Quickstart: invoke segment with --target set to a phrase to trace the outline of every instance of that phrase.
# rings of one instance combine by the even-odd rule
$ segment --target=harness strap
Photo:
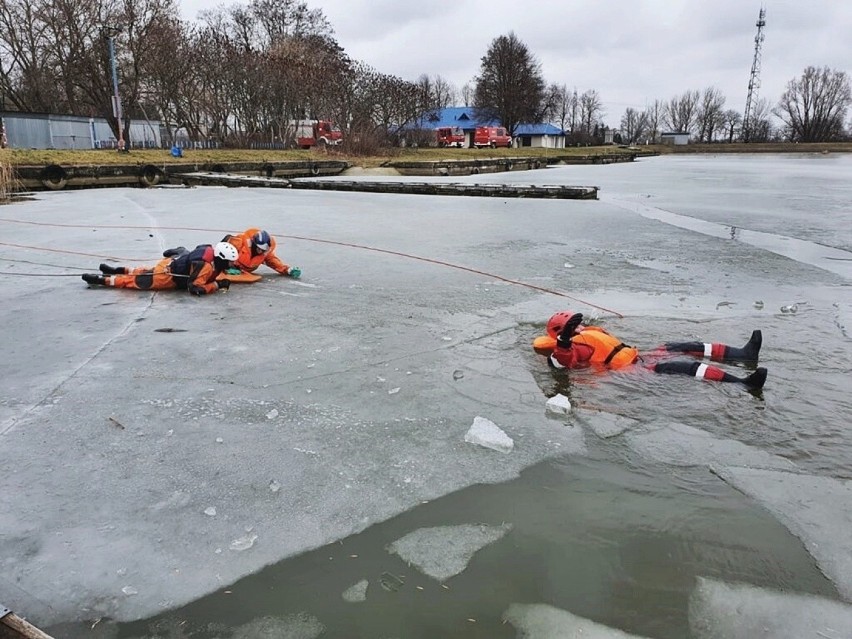
[[[613,358],[623,349],[629,347],[623,343],[619,343],[609,354],[604,361],[604,365],[609,365]]]

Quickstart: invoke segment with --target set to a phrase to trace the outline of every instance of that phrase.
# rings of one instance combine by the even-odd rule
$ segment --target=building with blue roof
[[[477,120],[473,107],[445,107],[423,119],[423,128],[460,127],[464,133],[466,140],[465,147],[470,146],[475,129],[480,126],[501,126],[497,120]],[[517,127],[513,141],[513,146],[519,148],[565,148],[565,132],[553,125],[546,123],[521,124]]]

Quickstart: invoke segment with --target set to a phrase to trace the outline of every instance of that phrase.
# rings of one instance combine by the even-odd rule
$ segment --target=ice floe
[[[600,624],[546,604],[512,604],[504,614],[504,620],[512,624],[518,631],[518,639],[643,639],[642,637]]]
[[[493,422],[480,416],[476,416],[472,425],[465,435],[464,439],[466,442],[475,444],[504,453],[508,453],[512,451],[514,447],[514,442],[508,435]]]
[[[594,432],[599,437],[603,439],[608,439],[619,435],[637,426],[638,421],[628,417],[613,413],[604,411],[584,409],[578,409],[575,413],[577,421]]]
[[[353,603],[362,602],[366,600],[366,595],[369,584],[368,580],[363,579],[350,587],[342,593],[342,597],[346,602]]]
[[[841,602],[810,595],[777,592],[743,584],[728,584],[700,577],[689,601],[689,621],[693,639],[801,639],[807,637],[830,639],[846,639],[852,636],[852,606]]]
[[[568,414],[571,410],[571,402],[567,397],[561,394],[557,394],[546,401],[546,409],[549,413],[558,414]]]
[[[493,526],[478,524],[467,524],[456,526],[445,526],[419,529],[399,539],[388,546],[388,551],[398,555],[405,561],[413,565],[425,574],[439,581],[443,581],[464,571],[474,554],[486,546],[498,540],[511,530],[511,524],[503,524],[499,526]]]
[[[679,423],[672,423],[658,429],[634,433],[626,435],[629,446],[650,459],[677,466],[694,466],[718,463],[727,465],[795,471],[796,467],[793,462],[749,446],[735,440],[717,438],[702,430]]]
[[[815,559],[822,572],[834,583],[842,597],[848,601],[852,601],[852,481],[825,477],[761,469],[714,465],[710,468],[723,480],[760,503],[778,518],[791,532],[802,540],[806,548]]]

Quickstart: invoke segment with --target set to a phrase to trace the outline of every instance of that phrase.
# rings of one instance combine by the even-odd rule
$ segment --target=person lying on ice
[[[533,348],[540,354],[547,355],[549,366],[559,369],[576,369],[594,366],[609,369],[622,369],[641,361],[649,370],[664,374],[683,374],[706,380],[725,382],[738,382],[753,390],[763,388],[768,371],[760,366],[751,374],[743,378],[732,375],[717,367],[708,365],[698,361],[660,361],[674,353],[708,358],[715,361],[757,362],[762,342],[762,331],[755,330],[744,347],[740,348],[718,343],[686,342],[664,344],[653,351],[640,357],[638,349],[626,345],[600,327],[582,325],[583,314],[564,311],[553,315],[547,323],[547,335],[535,339]]]
[[[101,274],[83,274],[81,278],[91,286],[96,285],[143,290],[168,290],[175,289],[188,290],[191,294],[200,295],[210,294],[222,289],[227,290],[231,282],[226,279],[217,280],[218,276],[233,265],[238,256],[237,248],[228,242],[220,242],[215,245],[198,245],[192,252],[183,247],[163,251],[164,258],[152,267],[114,267],[102,263],[99,267]]]
[[[260,265],[265,264],[280,274],[296,278],[300,277],[302,270],[298,267],[292,267],[285,263],[275,254],[276,240],[267,231],[256,228],[250,228],[239,235],[226,235],[222,241],[231,243],[237,248],[239,255],[234,266],[227,274],[232,275],[238,275],[242,273],[253,273]]]

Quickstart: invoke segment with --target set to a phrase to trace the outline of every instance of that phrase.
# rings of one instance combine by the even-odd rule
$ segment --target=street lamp
[[[123,134],[123,122],[121,102],[119,92],[117,66],[114,37],[121,30],[117,27],[104,27],[104,32],[107,38],[111,69],[114,93],[112,97],[112,104],[113,114],[117,122],[118,140],[117,144],[119,153],[127,151]]]

